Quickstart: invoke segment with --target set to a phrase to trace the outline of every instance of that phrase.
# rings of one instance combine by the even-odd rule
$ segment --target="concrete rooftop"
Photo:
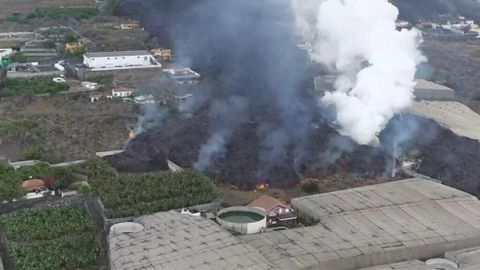
[[[415,103],[409,108],[409,112],[415,115],[426,118],[432,119],[442,126],[449,129],[457,135],[480,141],[480,116],[465,105],[459,102],[451,101],[420,101]]]
[[[241,236],[240,239],[256,248],[263,256],[275,265],[275,269],[339,269],[344,270],[386,264],[395,262],[440,256],[446,251],[468,247],[480,243],[480,203],[474,196],[440,184],[420,179],[409,179],[400,181],[293,199],[291,205],[310,216],[320,219],[320,224],[310,227],[266,233],[258,235]]]
[[[145,229],[137,233],[109,234],[109,242],[111,269],[115,270],[152,269],[158,270],[201,269],[209,270],[236,269],[249,269],[256,270],[273,269],[265,259],[259,256],[258,252],[251,247],[242,243],[214,222],[202,217],[194,217],[172,211],[157,213],[152,215],[140,217],[134,221],[144,225]]]
[[[298,198],[291,200],[292,205],[303,213],[320,220],[319,224],[314,226],[250,235],[234,237],[212,221],[205,218],[187,216],[171,211],[137,218],[135,221],[145,226],[144,230],[137,233],[109,234],[111,268],[117,270],[150,269],[268,269],[293,270],[300,269],[347,270],[380,265],[385,268],[373,268],[368,270],[399,270],[414,269],[429,270],[429,268],[414,268],[419,262],[413,260],[443,256],[445,252],[477,246],[480,241],[480,201],[473,196],[461,191],[433,182],[414,178],[405,180]],[[402,262],[391,266],[387,264]]]

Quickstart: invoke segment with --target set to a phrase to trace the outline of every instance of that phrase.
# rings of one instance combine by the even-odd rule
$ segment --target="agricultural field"
[[[40,1],[32,0],[0,0],[0,7],[2,7],[0,10],[0,19],[10,16],[15,13],[22,13],[26,14],[35,12],[36,8],[52,7],[67,6],[95,6],[95,0],[44,0]]]
[[[7,245],[8,254],[15,268],[25,270],[52,269],[57,269],[64,267],[67,269],[98,269],[98,265],[100,256],[100,249],[98,244],[94,237],[95,227],[83,208],[78,205],[73,205],[69,206],[55,206],[44,208],[30,209],[18,211],[13,213],[0,216],[0,225],[6,235],[7,243],[2,243]]]
[[[51,94],[55,94],[60,92],[69,91],[69,85],[65,83],[57,83],[53,81],[53,77],[49,76],[40,77],[26,78],[8,78],[6,84],[6,88],[1,90],[1,96],[27,95],[44,94],[48,93]]]
[[[205,176],[192,170],[187,170],[177,173],[168,172],[155,174],[130,174],[118,176],[108,169],[108,165],[105,161],[98,159],[90,159],[85,168],[90,171],[91,176],[89,182],[92,187],[92,190],[98,194],[107,210],[107,215],[112,218],[116,218],[142,215],[210,202],[216,198],[218,194],[212,181]]]

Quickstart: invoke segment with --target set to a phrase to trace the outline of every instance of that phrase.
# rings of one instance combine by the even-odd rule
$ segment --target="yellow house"
[[[80,41],[67,43],[65,45],[65,52],[72,55],[79,54],[83,53],[85,50],[85,48],[83,40],[78,40]]]
[[[172,50],[170,49],[162,48],[158,48],[150,51],[154,56],[163,60],[168,60],[170,59],[172,55]]]

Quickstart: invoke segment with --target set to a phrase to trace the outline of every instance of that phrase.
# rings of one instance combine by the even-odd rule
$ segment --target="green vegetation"
[[[68,32],[64,34],[64,43],[69,43],[76,42],[78,40],[75,34],[71,32]]]
[[[20,52],[16,52],[9,57],[11,63],[23,63],[28,62],[28,59]]]
[[[0,164],[0,201],[10,200],[16,198],[22,197],[24,195],[24,191],[21,187],[22,179],[17,176],[15,170],[10,166]]]
[[[97,75],[93,76],[90,76],[88,79],[88,81],[95,82],[101,84],[108,85],[112,84],[113,80],[113,75]]]
[[[35,18],[37,16],[33,13],[28,14],[18,13],[14,13],[6,18],[5,20],[9,22],[22,24],[27,23],[29,19]]]
[[[62,189],[68,187],[75,181],[75,177],[73,173],[73,169],[68,167],[51,167],[47,164],[42,162],[32,166],[22,167],[15,171],[12,166],[4,165],[0,165],[0,201],[9,200],[22,197],[26,194],[21,187],[23,181],[30,178],[40,178],[45,180],[47,186],[51,188],[58,188]]]
[[[29,134],[32,134],[37,127],[37,125],[35,122],[26,120],[21,120],[23,121],[18,121],[12,122],[8,121],[0,122],[0,134],[3,138],[22,137],[28,137]]]
[[[69,18],[82,19],[90,18],[99,14],[99,10],[95,7],[47,7],[43,8],[37,8],[36,12],[39,17],[45,17],[51,19]]]
[[[71,234],[80,234],[91,231],[94,227],[93,223],[86,214],[84,209],[80,206],[70,206],[66,207],[49,207],[41,209],[30,209],[14,212],[15,213],[0,216],[0,224],[7,234],[7,238],[11,240],[31,241],[38,240],[49,240],[54,239],[60,236]]]
[[[11,79],[7,78],[6,87],[1,91],[2,96],[28,95],[41,94],[49,93],[54,94],[65,91],[69,91],[69,85],[65,83],[59,83],[53,82],[53,77],[49,76],[40,76],[42,77],[24,78],[17,78]]]
[[[37,160],[41,159],[42,153],[42,152],[41,148],[37,147],[30,147],[25,150],[24,149],[23,155],[25,159],[30,160]]]
[[[0,224],[6,233],[8,241],[8,251],[17,269],[27,270],[48,269],[59,269],[62,264],[68,269],[76,269],[83,268],[94,265],[98,262],[99,256],[99,248],[93,236],[94,225],[87,215],[84,209],[80,206],[59,206],[36,209],[24,210],[10,214],[4,215],[0,217]]]
[[[98,262],[99,254],[99,249],[92,235],[82,235],[84,236],[71,237],[56,240],[36,242],[25,244],[12,243],[9,247],[10,256],[13,258],[15,264],[19,269],[26,270],[51,269],[63,269],[59,266],[64,265],[69,269],[80,269],[94,265]]]
[[[115,218],[141,215],[209,202],[213,200],[217,195],[214,184],[207,177],[192,170],[188,170],[178,173],[169,172],[160,174],[146,174],[138,175],[134,174],[117,176],[105,161],[99,158],[91,158],[87,163],[85,167],[90,173],[89,183],[91,184],[93,191],[97,193],[108,210],[111,217]]]

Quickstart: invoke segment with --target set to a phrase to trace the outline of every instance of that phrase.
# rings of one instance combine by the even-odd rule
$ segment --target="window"
[[[144,57],[144,60],[147,61],[148,59],[148,57]]]

